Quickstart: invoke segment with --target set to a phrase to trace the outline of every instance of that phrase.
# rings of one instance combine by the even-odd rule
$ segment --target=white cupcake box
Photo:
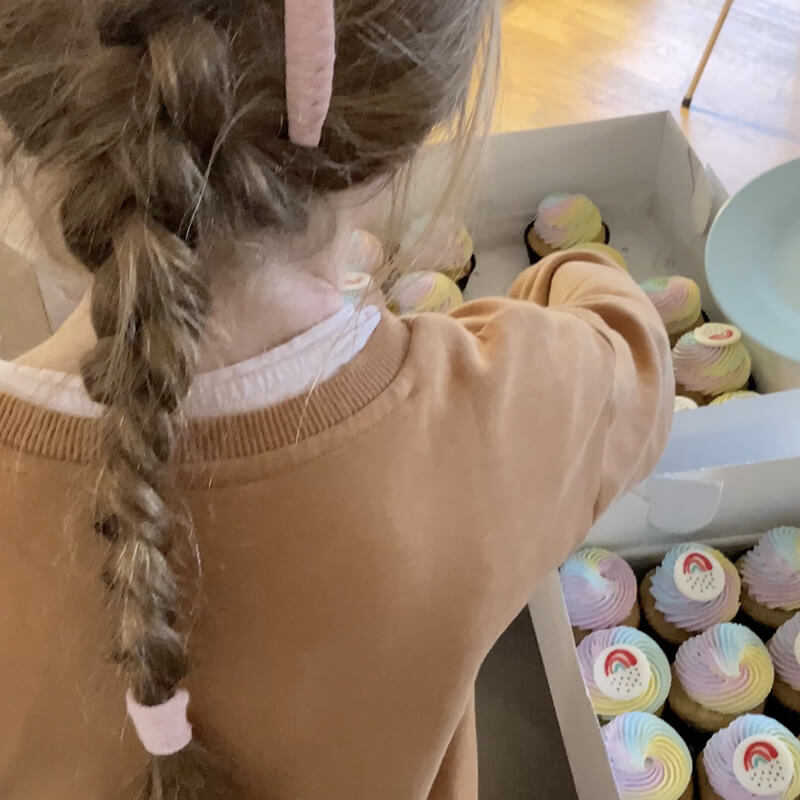
[[[639,281],[659,275],[685,274],[700,284],[704,308],[714,321],[723,320],[707,286],[704,265],[706,237],[710,224],[728,196],[710,168],[704,167],[669,112],[665,112],[566,127],[493,136],[485,151],[472,228],[479,263],[468,290],[468,297],[505,293],[527,261],[522,235],[541,198],[553,191],[583,192],[597,202],[611,231],[611,244],[625,255],[633,276]],[[753,355],[755,376],[763,388],[779,393],[677,413],[668,448],[652,477],[613,505],[591,531],[588,542],[609,548],[637,563],[654,563],[672,544],[694,539],[733,549],[750,546],[761,531],[782,524],[800,525],[800,389],[800,369],[779,369],[771,354],[747,341]],[[579,800],[618,800],[596,719],[582,682],[559,579],[554,571],[537,587],[529,605]],[[415,212],[428,207],[442,181],[437,153],[422,165]]]

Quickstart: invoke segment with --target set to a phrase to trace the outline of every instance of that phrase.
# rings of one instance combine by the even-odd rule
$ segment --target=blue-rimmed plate
[[[800,158],[777,167],[754,180],[728,201],[719,214],[709,234],[706,251],[706,268],[710,288],[723,313],[748,336],[769,349],[796,362],[800,362]]]

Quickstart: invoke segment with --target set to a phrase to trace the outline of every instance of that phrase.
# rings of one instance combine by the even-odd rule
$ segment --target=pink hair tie
[[[314,148],[320,144],[323,126],[329,111],[332,95],[335,55],[335,21],[333,0],[285,0],[286,97],[290,140],[300,146]]]
[[[175,754],[186,747],[192,741],[192,729],[187,718],[187,712],[189,701],[189,691],[179,689],[168,701],[156,706],[143,706],[135,700],[133,693],[129,690],[126,697],[127,710],[142,744],[147,752],[155,756],[167,756]]]

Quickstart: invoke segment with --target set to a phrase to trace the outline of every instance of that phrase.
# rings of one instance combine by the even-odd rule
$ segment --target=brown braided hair
[[[188,671],[184,609],[169,554],[177,534],[191,534],[191,523],[174,510],[173,464],[184,427],[180,408],[195,375],[201,339],[212,304],[208,249],[254,233],[297,235],[306,229],[312,204],[324,195],[399,172],[435,128],[465,118],[472,68],[494,10],[493,0],[342,0],[336,3],[338,55],[331,108],[319,149],[309,150],[292,145],[286,136],[282,0],[4,0],[0,14],[0,114],[13,135],[15,149],[57,178],[59,216],[66,246],[93,274],[91,319],[99,341],[83,362],[83,380],[91,398],[103,405],[96,500],[97,529],[110,544],[103,576],[117,620],[113,652],[139,703],[153,707],[171,698]],[[226,770],[195,741],[173,756],[152,758],[141,793],[143,800],[242,797]]]

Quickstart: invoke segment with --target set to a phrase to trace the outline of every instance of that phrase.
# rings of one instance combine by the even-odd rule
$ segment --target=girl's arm
[[[484,444],[498,482],[494,490],[509,514],[508,524],[498,525],[485,542],[487,560],[494,565],[500,582],[517,575],[517,591],[528,592],[534,580],[557,566],[581,542],[596,519],[614,499],[645,478],[655,466],[665,446],[673,415],[674,382],[668,338],[658,313],[631,277],[619,266],[601,256],[587,252],[557,253],[522,273],[511,288],[510,299],[486,299],[469,303],[452,315],[472,334],[468,347],[454,367],[457,381],[468,384],[473,409],[491,433]]]

